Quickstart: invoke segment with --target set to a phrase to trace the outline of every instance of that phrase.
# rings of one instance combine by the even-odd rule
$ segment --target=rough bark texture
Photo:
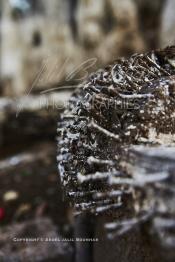
[[[149,148],[153,148],[163,144],[167,148],[164,152],[166,156],[166,150],[174,151],[175,131],[175,109],[174,105],[175,91],[174,65],[175,47],[171,46],[163,50],[159,50],[144,54],[131,56],[128,60],[121,59],[94,74],[84,83],[84,87],[77,90],[71,100],[71,107],[64,112],[58,129],[60,137],[59,142],[59,170],[63,185],[67,195],[71,200],[77,212],[90,212],[96,215],[111,215],[111,221],[105,225],[109,238],[122,235],[129,230],[148,221],[152,224],[149,231],[157,231],[161,234],[162,226],[174,228],[174,210],[172,206],[174,195],[169,193],[165,194],[160,191],[160,196],[156,189],[157,183],[171,191],[171,185],[169,181],[173,181],[173,172],[169,174],[172,166],[168,163],[162,166],[168,169],[168,173],[159,167],[154,165],[153,170],[149,166],[139,172],[131,172],[127,167],[126,161],[130,161],[129,148],[133,145],[141,145]],[[174,237],[163,233],[164,239],[163,247],[168,246],[172,252],[169,259],[174,259]],[[161,216],[168,216],[167,220],[162,220]],[[163,208],[166,204],[162,203],[167,203],[168,210]],[[147,261],[151,261],[149,256]],[[159,218],[156,220],[157,213]]]

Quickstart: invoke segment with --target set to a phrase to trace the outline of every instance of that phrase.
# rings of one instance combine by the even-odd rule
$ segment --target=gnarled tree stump
[[[175,137],[175,46],[162,50],[158,50],[143,54],[136,54],[127,59],[120,58],[113,64],[90,76],[83,86],[74,93],[70,101],[70,106],[62,116],[62,121],[58,124],[59,140],[59,170],[63,186],[67,195],[73,204],[77,214],[92,214],[98,220],[105,217],[104,222],[108,237],[118,245],[124,234],[135,229],[140,230],[140,226],[148,226],[145,232],[138,237],[143,238],[148,234],[148,241],[143,240],[143,252],[137,249],[136,256],[138,261],[157,261],[159,256],[156,252],[156,244],[152,245],[150,234],[154,234],[157,243],[163,247],[161,250],[169,250],[168,257],[165,251],[163,259],[173,260],[175,256],[174,248],[175,244],[175,209],[173,204],[175,196],[173,186],[174,182],[175,168],[173,155],[175,151],[174,143]],[[122,246],[122,253],[118,257],[119,261],[131,261],[131,255],[123,257],[125,252]],[[125,245],[129,246],[132,239],[127,239]]]

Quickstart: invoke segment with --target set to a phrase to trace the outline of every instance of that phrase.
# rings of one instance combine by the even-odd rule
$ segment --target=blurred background
[[[64,237],[72,237],[72,220],[71,209],[63,198],[58,175],[56,158],[57,152],[56,130],[60,115],[64,109],[69,98],[74,89],[92,72],[114,61],[121,56],[127,57],[136,52],[145,52],[152,49],[164,47],[175,42],[175,0],[25,0],[0,0],[0,228],[0,258],[8,260],[11,256],[15,261],[29,261],[29,257],[35,257],[34,261],[72,261],[73,253],[73,243],[67,243],[56,243],[46,243],[38,242],[29,246],[24,243],[19,245],[12,240],[13,236],[33,237],[37,236]]]

